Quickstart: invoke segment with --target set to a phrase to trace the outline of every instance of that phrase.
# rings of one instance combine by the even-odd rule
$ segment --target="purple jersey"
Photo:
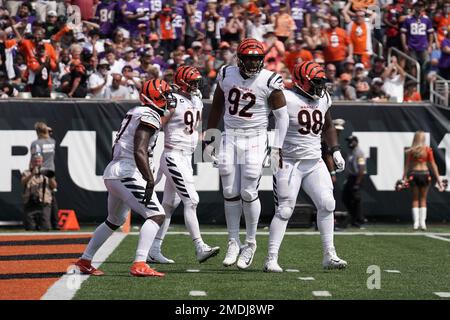
[[[149,0],[128,0],[126,6],[126,10],[125,15],[132,15],[144,12],[149,12],[145,16],[138,18],[134,20],[130,20],[128,23],[128,29],[131,35],[138,33],[139,29],[139,25],[145,25],[145,28],[148,32],[150,24],[150,4]]]
[[[150,12],[153,13],[159,13],[162,9],[162,0],[149,0],[150,4]]]
[[[174,18],[172,22],[172,24],[175,30],[175,34],[177,39],[181,39],[183,35],[183,30],[182,30],[184,19],[184,15],[185,11],[184,9],[184,5],[179,6],[177,2],[177,5],[174,10],[175,17]]]
[[[196,29],[201,31],[203,30],[201,25],[203,21],[203,16],[206,10],[207,4],[207,0],[198,0],[197,3],[194,15],[195,21],[195,27]]]
[[[270,8],[270,12],[271,14],[278,13],[280,10],[280,4],[283,3],[284,3],[284,1],[276,0],[268,0],[267,3],[268,4]]]
[[[100,32],[104,35],[110,35],[114,31],[115,27],[115,14],[118,7],[116,1],[107,0],[109,1],[102,0],[98,5],[96,11],[96,16],[98,20],[100,28]]]
[[[443,48],[450,48],[450,39],[446,38],[441,42],[441,47],[442,53],[440,58],[438,67],[442,69],[446,68],[450,68],[450,54],[444,52]]]
[[[402,24],[401,31],[406,34],[407,38],[407,44],[410,49],[414,50],[419,52],[427,50],[429,43],[428,38],[428,34],[433,33],[434,31],[431,20],[426,16],[421,16],[419,19],[413,16],[409,16]]]
[[[304,9],[306,4],[306,0],[290,0],[291,14],[292,17],[295,22],[297,28],[297,32],[300,32],[303,27],[304,23]]]
[[[218,24],[218,28],[221,29],[225,27],[227,22],[232,15],[232,10],[230,6],[228,5],[223,5],[218,12],[219,16],[220,16]]]

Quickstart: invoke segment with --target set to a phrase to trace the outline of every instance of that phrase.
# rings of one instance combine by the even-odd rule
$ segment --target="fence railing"
[[[430,82],[430,101],[435,104],[441,106],[449,108],[450,92],[450,80],[447,80],[442,77],[438,75],[436,75],[436,80]]]
[[[405,77],[408,79],[416,81],[417,85],[417,92],[421,93],[420,92],[421,74],[421,67],[418,61],[409,56],[403,52],[394,47],[390,47],[388,50],[388,56],[387,58],[388,64],[390,60],[393,52],[397,55],[409,61],[415,65],[416,67],[416,74],[415,76],[412,74],[405,71]]]

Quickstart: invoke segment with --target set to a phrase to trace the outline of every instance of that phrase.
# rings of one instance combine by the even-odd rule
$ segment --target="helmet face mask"
[[[177,90],[191,95],[201,96],[200,89],[202,85],[202,77],[199,71],[194,67],[186,66],[182,66],[177,69],[175,74],[174,81],[174,85],[176,86]]]
[[[310,62],[301,62],[295,66],[292,75],[296,87],[300,90],[302,94],[309,98],[313,100],[317,100],[324,97],[327,91],[326,76],[323,67],[316,63]]]
[[[250,55],[238,54],[238,65],[241,72],[250,78],[256,76],[262,69],[264,65],[264,55]]]
[[[326,90],[326,79],[324,78],[312,78],[314,79],[310,80],[311,88],[311,92],[309,93],[313,98],[317,100],[318,99],[324,97]]]

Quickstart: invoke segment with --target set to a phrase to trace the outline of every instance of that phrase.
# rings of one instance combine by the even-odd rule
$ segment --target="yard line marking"
[[[385,272],[390,273],[402,273],[398,270],[392,270],[386,269],[388,270],[384,270]]]
[[[74,297],[76,293],[80,288],[82,283],[88,279],[89,275],[78,274],[72,273],[63,275],[57,282],[55,282],[41,298],[41,300],[70,300]],[[97,269],[119,245],[122,241],[127,235],[119,232],[115,232],[104,244],[96,254],[95,256],[95,260],[92,261],[92,265]]]
[[[445,298],[450,298],[450,292],[434,292],[434,294],[440,297]]]
[[[428,235],[424,235],[429,238],[445,241],[448,242],[450,242],[450,239],[439,236],[435,234],[426,234]]]
[[[91,232],[70,232],[60,231],[58,232],[44,232],[46,233],[38,232],[0,232],[0,236],[30,236],[35,235],[44,236],[51,236],[56,235],[60,236],[71,235],[92,235],[93,231]]]
[[[190,291],[189,294],[191,296],[205,296],[207,295],[205,291],[197,291],[193,290],[195,291]]]
[[[313,291],[312,294],[317,297],[330,297],[332,296],[329,291]]]
[[[430,233],[396,232],[335,232],[334,235],[339,236],[339,235],[352,236],[370,235],[371,236],[434,236],[450,236],[450,233]],[[284,235],[320,235],[319,231],[287,231]],[[202,231],[202,234],[209,235],[228,235],[228,231]],[[170,235],[189,235],[189,233],[185,231],[168,231],[167,234]],[[259,231],[256,235],[269,235],[269,232]],[[128,234],[134,235],[138,235],[138,232],[131,232]],[[245,230],[239,233],[245,236]]]
[[[308,281],[313,281],[316,279],[313,277],[298,277],[299,280]]]
[[[284,271],[289,272],[299,272],[299,270],[297,269],[287,269]]]
[[[192,272],[192,273],[196,272],[200,272],[200,270],[196,269],[187,269],[186,272]]]

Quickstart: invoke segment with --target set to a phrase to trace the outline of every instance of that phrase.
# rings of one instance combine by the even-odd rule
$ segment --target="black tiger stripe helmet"
[[[295,66],[292,72],[292,77],[296,87],[297,87],[310,97],[312,99],[317,99],[322,98],[325,94],[326,90],[325,89],[326,77],[325,72],[322,66],[316,63],[308,61],[304,61],[296,65]]]
[[[166,81],[158,79],[151,79],[144,83],[141,89],[140,96],[140,100],[143,105],[154,107],[162,111],[173,105],[171,105],[175,100],[175,99],[172,93],[172,89],[170,85]]]
[[[253,77],[259,73],[262,69],[264,65],[265,51],[262,43],[255,39],[251,38],[247,38],[241,41],[237,49],[238,66],[240,70],[240,72],[244,74],[249,77]]]

